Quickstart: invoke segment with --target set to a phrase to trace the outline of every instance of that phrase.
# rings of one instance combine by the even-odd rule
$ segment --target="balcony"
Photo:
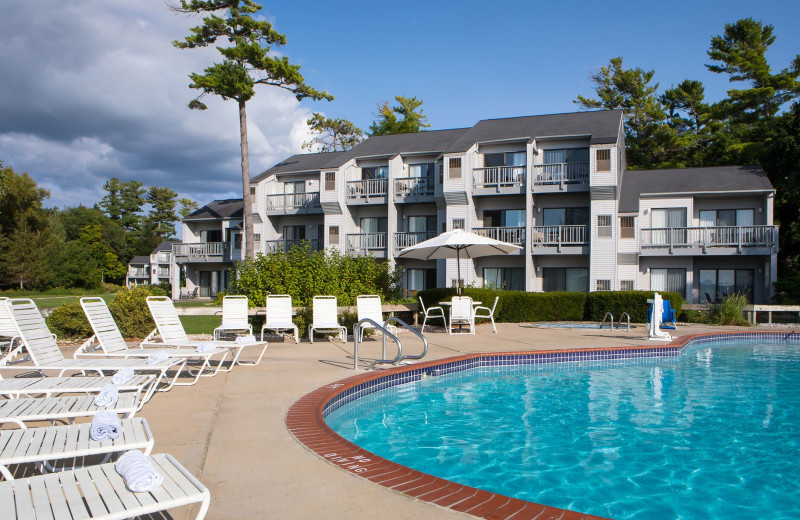
[[[205,243],[185,243],[173,244],[172,249],[174,258],[176,263],[190,263],[221,262],[226,261],[227,253],[226,243],[221,242],[209,242]]]
[[[394,246],[396,251],[398,251],[434,237],[438,233],[430,231],[432,232],[396,232],[394,235]]]
[[[534,249],[534,254],[552,254],[556,253],[585,254],[589,254],[589,226],[585,225],[558,225],[554,226],[536,226],[532,227],[531,243]]]
[[[394,179],[394,197],[397,202],[406,202],[433,201],[435,193],[434,177],[405,177]]]
[[[684,227],[662,228],[643,228],[640,233],[640,247],[642,256],[711,254],[724,255],[737,254],[768,255],[777,250],[778,242],[778,226],[727,226],[725,227]]]
[[[271,215],[298,214],[317,213],[322,213],[319,192],[308,192],[304,193],[276,194],[267,195],[266,200],[266,214]]]
[[[147,279],[149,278],[149,274],[146,270],[142,269],[129,269],[128,272],[127,277],[130,278],[143,278]]]
[[[376,233],[358,233],[346,235],[346,246],[348,252],[366,254],[371,253],[378,257],[386,257],[386,244],[387,232],[378,232]]]
[[[478,235],[518,245],[523,246],[525,242],[525,227],[478,227],[471,230]]]
[[[535,176],[532,185],[534,191],[538,192],[561,191],[587,191],[589,186],[589,163],[559,163],[561,164],[534,165]]]
[[[386,199],[388,187],[388,179],[382,178],[380,179],[371,179],[351,181],[347,181],[347,202],[353,204],[365,204],[376,203],[381,204],[386,203]]]
[[[315,239],[308,239],[302,240],[288,239],[286,240],[269,240],[265,241],[265,254],[282,251],[280,252],[287,251],[293,247],[308,244],[311,251],[319,251],[319,240]]]
[[[495,167],[473,168],[473,195],[505,194],[522,193],[525,184],[526,166],[499,166]]]

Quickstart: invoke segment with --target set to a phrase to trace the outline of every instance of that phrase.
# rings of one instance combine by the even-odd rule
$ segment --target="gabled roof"
[[[644,194],[653,194],[739,192],[757,191],[764,192],[775,191],[773,186],[761,167],[757,166],[722,166],[716,167],[651,170],[626,170],[623,174],[620,194],[619,211],[623,213],[639,212],[639,198]]]
[[[458,140],[470,128],[459,128],[454,129],[427,131],[412,133],[372,136],[347,152],[348,159],[353,158],[380,156],[394,156],[398,154],[408,154],[426,152],[441,154],[454,142]]]
[[[251,183],[255,183],[268,176],[283,173],[300,173],[304,172],[317,171],[323,168],[337,168],[346,162],[350,157],[344,158],[350,152],[323,152],[320,153],[296,154],[282,161],[251,179]]]
[[[177,243],[177,241],[174,241],[166,240],[161,243],[153,250],[151,254],[155,254],[162,251],[171,251],[172,249],[172,244]]]
[[[150,263],[150,259],[149,256],[135,256],[130,260],[129,265],[145,265]]]
[[[239,219],[243,218],[243,202],[241,198],[231,199],[216,200],[198,209],[182,220],[186,221],[212,219]]]

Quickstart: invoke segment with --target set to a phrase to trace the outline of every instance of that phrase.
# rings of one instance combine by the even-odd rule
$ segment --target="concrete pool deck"
[[[353,344],[329,340],[295,342],[272,340],[260,366],[237,366],[229,373],[221,373],[213,378],[202,378],[194,387],[176,387],[168,392],[156,394],[138,415],[148,418],[156,442],[154,453],[169,452],[210,489],[212,500],[207,519],[275,518],[298,519],[323,517],[332,519],[369,518],[393,519],[422,518],[475,518],[417,500],[348,474],[309,451],[292,437],[285,423],[287,409],[299,398],[321,386],[353,375]],[[493,334],[489,325],[479,325],[476,335],[449,336],[440,329],[426,333],[429,343],[427,361],[476,352],[497,352],[589,347],[605,347],[655,344],[645,339],[646,329],[642,324],[628,332],[614,332],[586,329],[549,329],[527,328],[514,324],[498,324],[498,334]],[[758,328],[720,327],[694,325],[679,327],[676,336],[728,330],[765,330]],[[380,355],[381,341],[367,340],[361,344],[360,358],[367,362]],[[418,353],[422,345],[415,336],[405,333],[400,336],[405,352]],[[175,518],[193,518],[196,511],[177,510],[172,513]],[[64,354],[71,357],[71,348]]]

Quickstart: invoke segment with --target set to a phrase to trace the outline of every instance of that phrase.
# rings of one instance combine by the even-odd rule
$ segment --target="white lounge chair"
[[[50,397],[56,395],[85,393],[98,394],[106,384],[112,383],[112,377],[96,377],[92,376],[74,377],[16,377],[4,380],[0,375],[0,395],[12,398],[17,398],[25,396],[41,396]],[[123,384],[115,385],[119,392],[134,392],[140,394],[142,402],[147,402],[155,389],[156,381],[156,375],[149,375],[134,375]]]
[[[137,517],[190,504],[201,503],[196,519],[201,520],[206,516],[210,500],[210,492],[169,454],[158,454],[147,459],[164,478],[162,485],[150,492],[136,493],[128,490],[124,480],[116,471],[113,463],[104,464],[10,481],[0,482],[0,510],[5,518],[32,519],[37,518],[76,519],[100,518],[109,520]]]
[[[13,349],[14,345],[19,339],[18,334],[10,317],[6,312],[0,312],[0,339],[0,353],[9,352]],[[4,305],[4,302],[9,299],[6,297],[0,297],[0,306]]]
[[[117,402],[112,407],[99,407],[94,404],[95,395],[79,396],[65,396],[55,397],[7,399],[0,400],[0,425],[5,423],[14,424],[21,428],[27,428],[26,423],[46,421],[67,421],[71,423],[77,417],[92,417],[95,412],[103,410],[115,412],[126,417],[133,417],[141,408],[144,403],[139,398],[138,394],[128,392],[119,394]]]
[[[263,342],[265,331],[274,331],[278,333],[282,331],[293,331],[295,342],[299,344],[299,333],[298,328],[292,321],[292,299],[290,295],[268,295],[266,299],[266,320],[261,331],[261,339]]]
[[[4,302],[4,308],[11,317],[21,340],[22,344],[0,361],[0,366],[7,369],[31,370],[31,366],[15,364],[10,364],[15,356],[19,354],[22,346],[27,350],[35,367],[39,371],[50,370],[59,371],[58,376],[62,376],[66,371],[96,372],[101,376],[106,372],[116,371],[129,368],[136,372],[157,373],[159,382],[163,380],[167,386],[159,390],[167,391],[171,388],[186,363],[186,359],[169,359],[161,363],[149,364],[146,359],[65,359],[34,302],[29,299],[11,299]],[[175,369],[176,373],[171,381],[167,373],[169,369]]]
[[[185,347],[196,347],[200,344],[210,342],[194,341],[189,339],[182,324],[171,299],[165,296],[148,296],[146,302],[155,323],[156,327],[140,345],[144,347],[178,348]],[[231,370],[234,365],[258,365],[262,358],[268,346],[267,342],[259,341],[247,342],[216,340],[213,342],[217,348],[228,348],[234,355],[230,367],[222,370],[226,372]],[[259,356],[255,362],[245,362],[239,361],[239,357],[246,347],[263,347]],[[160,341],[153,341],[158,336],[160,337]]]
[[[86,340],[74,353],[74,358],[96,357],[147,358],[153,351],[141,348],[135,349],[129,348],[118,328],[104,300],[98,297],[84,297],[79,301],[93,331],[94,335]],[[195,384],[200,376],[215,376],[220,369],[230,350],[223,348],[219,348],[201,353],[195,348],[178,348],[165,350],[170,358],[186,359],[188,361],[201,361],[202,363],[191,382],[178,382],[174,384],[188,386]],[[216,369],[212,368],[210,360],[214,357],[218,358],[215,365]],[[211,374],[203,374],[206,369],[210,370]]]
[[[339,324],[337,317],[337,298],[334,296],[315,296],[312,301],[312,324],[308,327],[310,343],[313,343],[313,337],[314,331],[329,333],[338,333],[343,343],[347,341],[347,329],[343,326]]]
[[[462,328],[464,325],[468,326],[468,334],[475,334],[473,303],[472,297],[457,296],[452,298],[451,302],[450,317],[450,321],[447,333],[452,334],[453,329],[456,327]]]
[[[384,320],[382,312],[382,305],[380,296],[376,295],[362,295],[357,297],[357,309],[358,321],[367,318],[372,320],[383,326]],[[359,341],[363,341],[364,334],[367,329],[376,330],[375,327],[368,323],[360,325],[358,330],[353,332],[359,334]],[[397,328],[390,324],[385,327],[392,334],[397,334]]]
[[[13,480],[13,476],[7,467],[14,464],[47,463],[52,461],[79,458],[100,455],[106,455],[104,462],[114,453],[135,449],[142,450],[146,456],[151,453],[154,443],[153,435],[145,418],[121,419],[122,432],[118,438],[105,441],[94,441],[90,435],[91,423],[87,423],[23,429],[0,430],[0,473],[7,480]]]
[[[246,332],[251,335],[253,334],[252,326],[248,322],[248,300],[247,296],[241,295],[232,295],[223,297],[222,310],[222,318],[220,327],[217,327],[213,332],[214,339],[218,339],[222,333],[235,332]]]
[[[497,332],[494,320],[494,313],[497,304],[499,300],[499,296],[496,296],[493,304],[491,308],[481,306],[475,307],[474,312],[474,320],[481,319],[490,319],[493,328],[493,332],[497,334]]]
[[[421,330],[424,334],[424,329],[427,319],[443,319],[443,327],[447,329],[447,319],[443,309],[441,306],[437,306],[431,307],[426,308],[420,296],[419,298],[421,311],[423,312],[424,316],[423,322]]]

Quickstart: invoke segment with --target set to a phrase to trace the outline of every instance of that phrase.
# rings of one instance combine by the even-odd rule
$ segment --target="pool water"
[[[370,451],[401,464],[451,481],[539,503],[617,519],[771,518],[788,519],[800,516],[800,347],[752,342],[707,343],[687,349],[681,356],[632,361],[630,366],[602,367],[588,363],[577,363],[476,369],[402,385],[361,398],[329,414],[327,422],[338,434]]]

